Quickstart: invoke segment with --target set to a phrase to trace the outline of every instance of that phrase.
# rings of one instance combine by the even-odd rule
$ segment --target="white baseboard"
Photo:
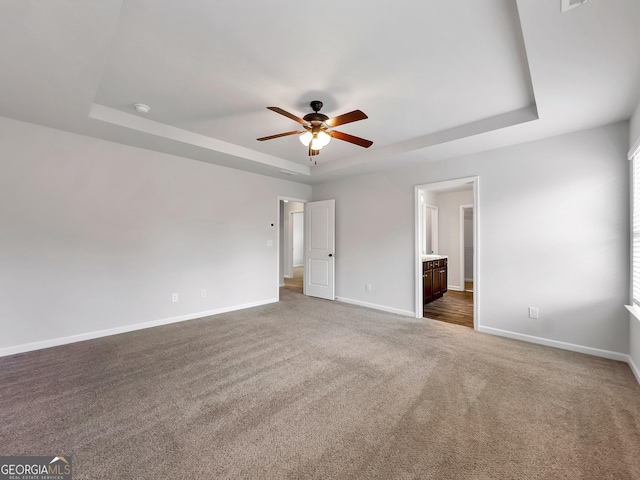
[[[477,331],[527,342],[549,346],[557,348],[609,359],[629,363],[631,359],[627,354],[590,347],[540,337],[508,331],[491,327],[479,326]],[[634,372],[637,378],[639,376]]]
[[[627,362],[629,365],[635,377],[639,384],[640,384],[640,370],[636,364],[634,362],[631,356],[627,354]]]
[[[63,337],[28,343],[0,349],[0,357],[53,347],[78,342],[149,328],[191,320],[208,316],[274,303],[280,301],[276,298],[242,305],[200,312],[135,324],[127,325],[119,327]]]
[[[355,305],[373,309],[405,316],[415,317],[415,312],[411,311],[403,310],[370,303],[364,302],[357,300],[350,299],[342,297],[336,297],[336,300],[341,302]]]
[[[463,288],[459,286],[446,285],[448,290],[457,291],[463,291]]]

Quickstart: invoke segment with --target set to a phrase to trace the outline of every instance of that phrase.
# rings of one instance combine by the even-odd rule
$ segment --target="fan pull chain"
[[[317,161],[316,160],[312,160],[312,156],[314,155],[312,152],[311,143],[309,143],[308,150],[309,159],[310,161],[314,161],[314,164],[317,165]]]

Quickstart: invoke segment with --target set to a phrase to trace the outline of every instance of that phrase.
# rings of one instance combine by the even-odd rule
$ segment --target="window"
[[[640,307],[640,151],[636,151],[632,159],[632,290],[633,304]]]

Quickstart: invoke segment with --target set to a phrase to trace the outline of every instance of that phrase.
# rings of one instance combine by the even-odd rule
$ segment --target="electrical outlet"
[[[172,302],[174,302],[174,303],[179,301],[179,294],[177,293],[173,293],[172,296]]]
[[[200,293],[201,297],[202,298],[206,298],[207,294],[207,291],[204,289],[202,289]]]
[[[530,307],[528,308],[529,314],[529,318],[536,319],[540,318],[539,317],[539,312],[537,307]]]
[[[365,286],[365,291],[367,292],[371,292],[372,290],[372,285],[370,283],[366,283]]]

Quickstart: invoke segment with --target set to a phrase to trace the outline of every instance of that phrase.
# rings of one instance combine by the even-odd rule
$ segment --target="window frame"
[[[629,155],[630,165],[630,251],[630,304],[628,308],[640,321],[640,146],[633,153]]]

